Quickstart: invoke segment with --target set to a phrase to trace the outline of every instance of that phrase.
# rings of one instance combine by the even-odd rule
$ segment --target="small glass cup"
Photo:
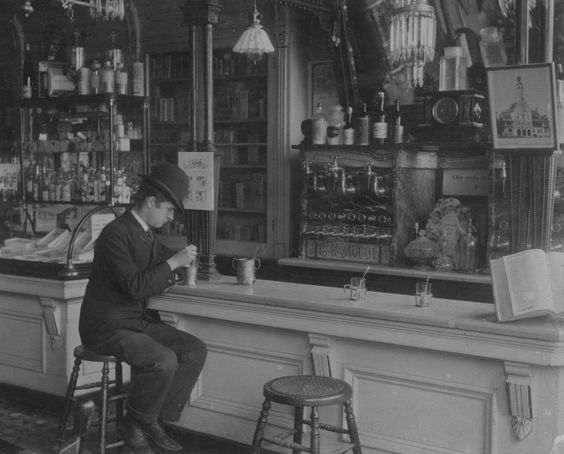
[[[351,277],[349,284],[344,285],[344,290],[346,295],[352,300],[365,299],[366,295],[366,279],[361,277]]]
[[[416,282],[415,301],[415,305],[421,307],[427,307],[431,305],[432,297],[432,284],[427,282]]]

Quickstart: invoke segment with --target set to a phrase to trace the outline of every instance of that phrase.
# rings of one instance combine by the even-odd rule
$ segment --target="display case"
[[[268,132],[267,97],[268,75],[266,58],[255,63],[251,62],[244,56],[234,53],[229,49],[215,49],[213,59],[214,81],[214,118],[215,144],[222,154],[220,171],[216,253],[222,255],[250,255],[260,245],[267,242],[267,216],[268,202],[267,198]]]
[[[75,260],[84,272],[92,258],[94,241],[101,228],[128,206],[143,174],[147,173],[147,124],[149,113],[149,99],[142,96],[101,94],[95,95],[37,98],[20,101],[21,133],[19,160],[21,180],[18,202],[12,205],[11,238],[6,238],[0,252],[0,267],[3,272],[21,272],[23,268],[28,275],[51,277]]]

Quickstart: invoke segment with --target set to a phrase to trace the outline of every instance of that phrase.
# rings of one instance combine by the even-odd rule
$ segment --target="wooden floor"
[[[20,389],[6,386],[0,384],[0,454],[53,454],[55,445],[55,435],[62,406],[62,400],[24,391]],[[213,439],[202,435],[189,432],[167,429],[170,435],[184,446],[183,454],[248,454],[250,447],[223,440]],[[92,453],[96,453],[96,434],[94,428],[88,436],[88,450]],[[130,454],[130,450],[124,449],[121,453]],[[114,435],[114,430],[110,428],[110,436]],[[114,454],[117,450],[110,450]]]

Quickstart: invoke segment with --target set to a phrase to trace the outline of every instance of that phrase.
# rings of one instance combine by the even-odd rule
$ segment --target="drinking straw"
[[[427,275],[426,281],[425,284],[425,293],[428,293],[428,284],[430,279],[430,275]]]
[[[370,268],[370,266],[367,266],[361,279],[364,279],[368,272]]]

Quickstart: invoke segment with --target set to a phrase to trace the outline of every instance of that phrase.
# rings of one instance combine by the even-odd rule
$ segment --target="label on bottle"
[[[374,123],[373,124],[373,133],[372,135],[373,139],[386,139],[388,136],[388,123],[384,122],[376,122]]]
[[[337,145],[341,144],[341,131],[340,127],[333,125],[329,125],[327,128],[327,144],[332,145]]]
[[[352,128],[347,128],[342,130],[343,145],[352,145],[354,144],[355,134],[355,130]]]

